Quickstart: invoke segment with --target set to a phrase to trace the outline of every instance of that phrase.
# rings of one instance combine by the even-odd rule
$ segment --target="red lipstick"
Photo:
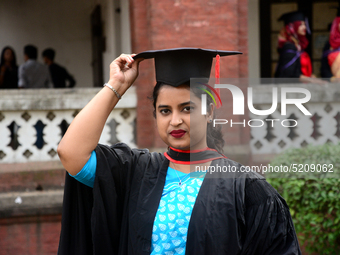
[[[177,130],[174,130],[170,132],[171,135],[176,138],[180,138],[185,135],[186,131],[185,131],[181,129]]]

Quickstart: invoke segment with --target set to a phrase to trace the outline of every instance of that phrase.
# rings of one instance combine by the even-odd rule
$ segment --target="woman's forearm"
[[[98,143],[106,121],[110,113],[119,100],[114,93],[108,88],[104,87],[78,114],[72,122],[60,143],[58,147],[58,153],[61,161],[68,172],[73,175],[77,174],[82,168],[90,157],[92,151],[94,150]]]
[[[312,77],[309,77],[301,74],[300,77],[300,81],[302,82],[309,83],[313,83],[323,85],[327,83],[327,82],[321,79]]]
[[[116,94],[109,87],[104,87],[78,114],[72,122],[60,143],[58,147],[58,154],[63,165],[68,172],[73,175],[77,174],[87,162],[92,152],[96,147],[99,141],[104,126],[109,115],[119,100]],[[138,75],[138,63],[141,61],[134,61],[130,55],[122,55],[110,65],[110,80],[108,83],[122,96],[128,88],[129,88]]]

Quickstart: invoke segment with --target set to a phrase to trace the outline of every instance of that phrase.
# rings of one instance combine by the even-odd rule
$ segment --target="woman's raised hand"
[[[130,55],[126,54],[121,54],[120,56],[113,61],[110,65],[110,79],[108,83],[112,86],[122,94],[131,86],[137,77],[138,75],[138,71],[139,63],[144,59],[138,59],[134,60],[133,57],[135,54]]]
[[[104,87],[79,113],[72,122],[58,146],[58,155],[64,167],[70,174],[75,175],[79,172],[86,163],[90,157],[92,152],[96,147],[99,141],[104,126],[109,115],[119,100],[115,94],[106,87]],[[138,76],[138,63],[144,59],[133,60],[132,55],[123,54],[113,61],[110,66],[110,79],[108,83],[121,95],[127,90]]]

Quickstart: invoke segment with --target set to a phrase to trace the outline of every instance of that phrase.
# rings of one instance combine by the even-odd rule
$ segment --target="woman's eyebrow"
[[[192,101],[189,101],[181,103],[177,106],[182,106],[190,104],[194,105],[196,104]],[[166,105],[159,105],[158,108],[169,108],[172,106]]]
[[[158,108],[169,108],[171,106],[167,105],[159,105]]]
[[[180,104],[178,105],[181,106],[182,106],[190,104],[194,105],[196,104],[192,101],[186,101],[188,102],[184,102]]]

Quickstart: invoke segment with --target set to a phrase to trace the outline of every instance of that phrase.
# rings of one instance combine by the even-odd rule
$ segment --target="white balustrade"
[[[59,160],[56,153],[58,144],[67,127],[72,121],[74,117],[91,99],[101,88],[83,88],[81,89],[53,89],[9,90],[0,90],[0,163],[21,163],[37,161],[50,161]],[[119,141],[127,143],[130,147],[136,147],[134,134],[136,114],[136,105],[137,103],[135,90],[133,86],[124,96],[109,116],[100,139],[100,143],[111,145]],[[43,135],[39,137],[45,142],[40,146],[34,145],[37,141],[38,135],[35,126],[39,120],[43,125]],[[13,135],[17,135],[17,146],[12,143],[16,141]],[[17,124],[13,128],[8,128],[13,123]],[[13,131],[17,127],[17,132]]]
[[[56,151],[63,131],[71,122],[76,114],[87,104],[100,88],[83,88],[81,89],[69,89],[9,90],[0,90],[0,163],[21,163],[37,161],[50,161],[59,160]],[[312,116],[305,116],[295,105],[288,105],[286,115],[282,116],[280,110],[280,93],[278,97],[278,109],[270,115],[270,119],[280,119],[274,122],[272,128],[268,128],[272,123],[271,121],[265,121],[269,116],[260,116],[249,113],[249,119],[262,119],[265,124],[262,128],[251,127],[251,135],[250,146],[252,155],[277,154],[291,147],[298,148],[311,144],[316,145],[328,142],[336,143],[340,142],[340,85],[331,83],[326,85],[308,84],[261,85],[253,87],[253,101],[255,109],[269,109],[272,104],[272,87],[291,87],[305,88],[311,92],[312,97],[310,101],[304,105],[311,112]],[[134,87],[132,87],[125,95],[112,112],[107,121],[100,139],[100,143],[111,145],[119,141],[125,142],[132,147],[136,147],[135,140],[135,124],[137,99]],[[42,137],[45,143],[40,149],[35,145],[37,138],[37,131],[35,126],[39,120],[44,125]],[[10,136],[14,134],[9,127],[14,121],[18,127],[17,140],[20,145],[16,148],[8,145],[16,139]],[[293,128],[283,127],[280,121],[292,118],[292,113],[299,124]],[[254,121],[251,125],[259,125]],[[290,125],[286,120],[285,125]]]
[[[264,110],[270,108],[272,104],[272,87],[291,87],[305,88],[311,92],[311,100],[307,103],[303,104],[312,115],[306,116],[294,105],[287,105],[287,114],[284,116],[281,115],[280,106],[280,94],[278,97],[278,106],[276,111],[270,115],[270,119],[277,119],[280,121],[274,121],[273,128],[267,128],[272,125],[272,121],[265,121],[269,116],[260,116],[249,113],[249,119],[261,119],[265,123],[263,127],[251,127],[251,139],[250,144],[252,155],[263,154],[277,154],[289,148],[298,148],[310,145],[320,145],[329,142],[336,143],[340,142],[340,88],[339,84],[334,84],[330,83],[325,85],[311,84],[291,84],[293,85],[284,84],[279,86],[275,85],[263,85],[253,87],[254,95],[253,97],[255,109],[260,109]],[[286,119],[290,119],[294,115],[298,124],[295,128],[282,127],[281,122]],[[287,120],[284,123],[285,126],[291,125]],[[259,125],[260,122],[255,122],[250,125]]]

